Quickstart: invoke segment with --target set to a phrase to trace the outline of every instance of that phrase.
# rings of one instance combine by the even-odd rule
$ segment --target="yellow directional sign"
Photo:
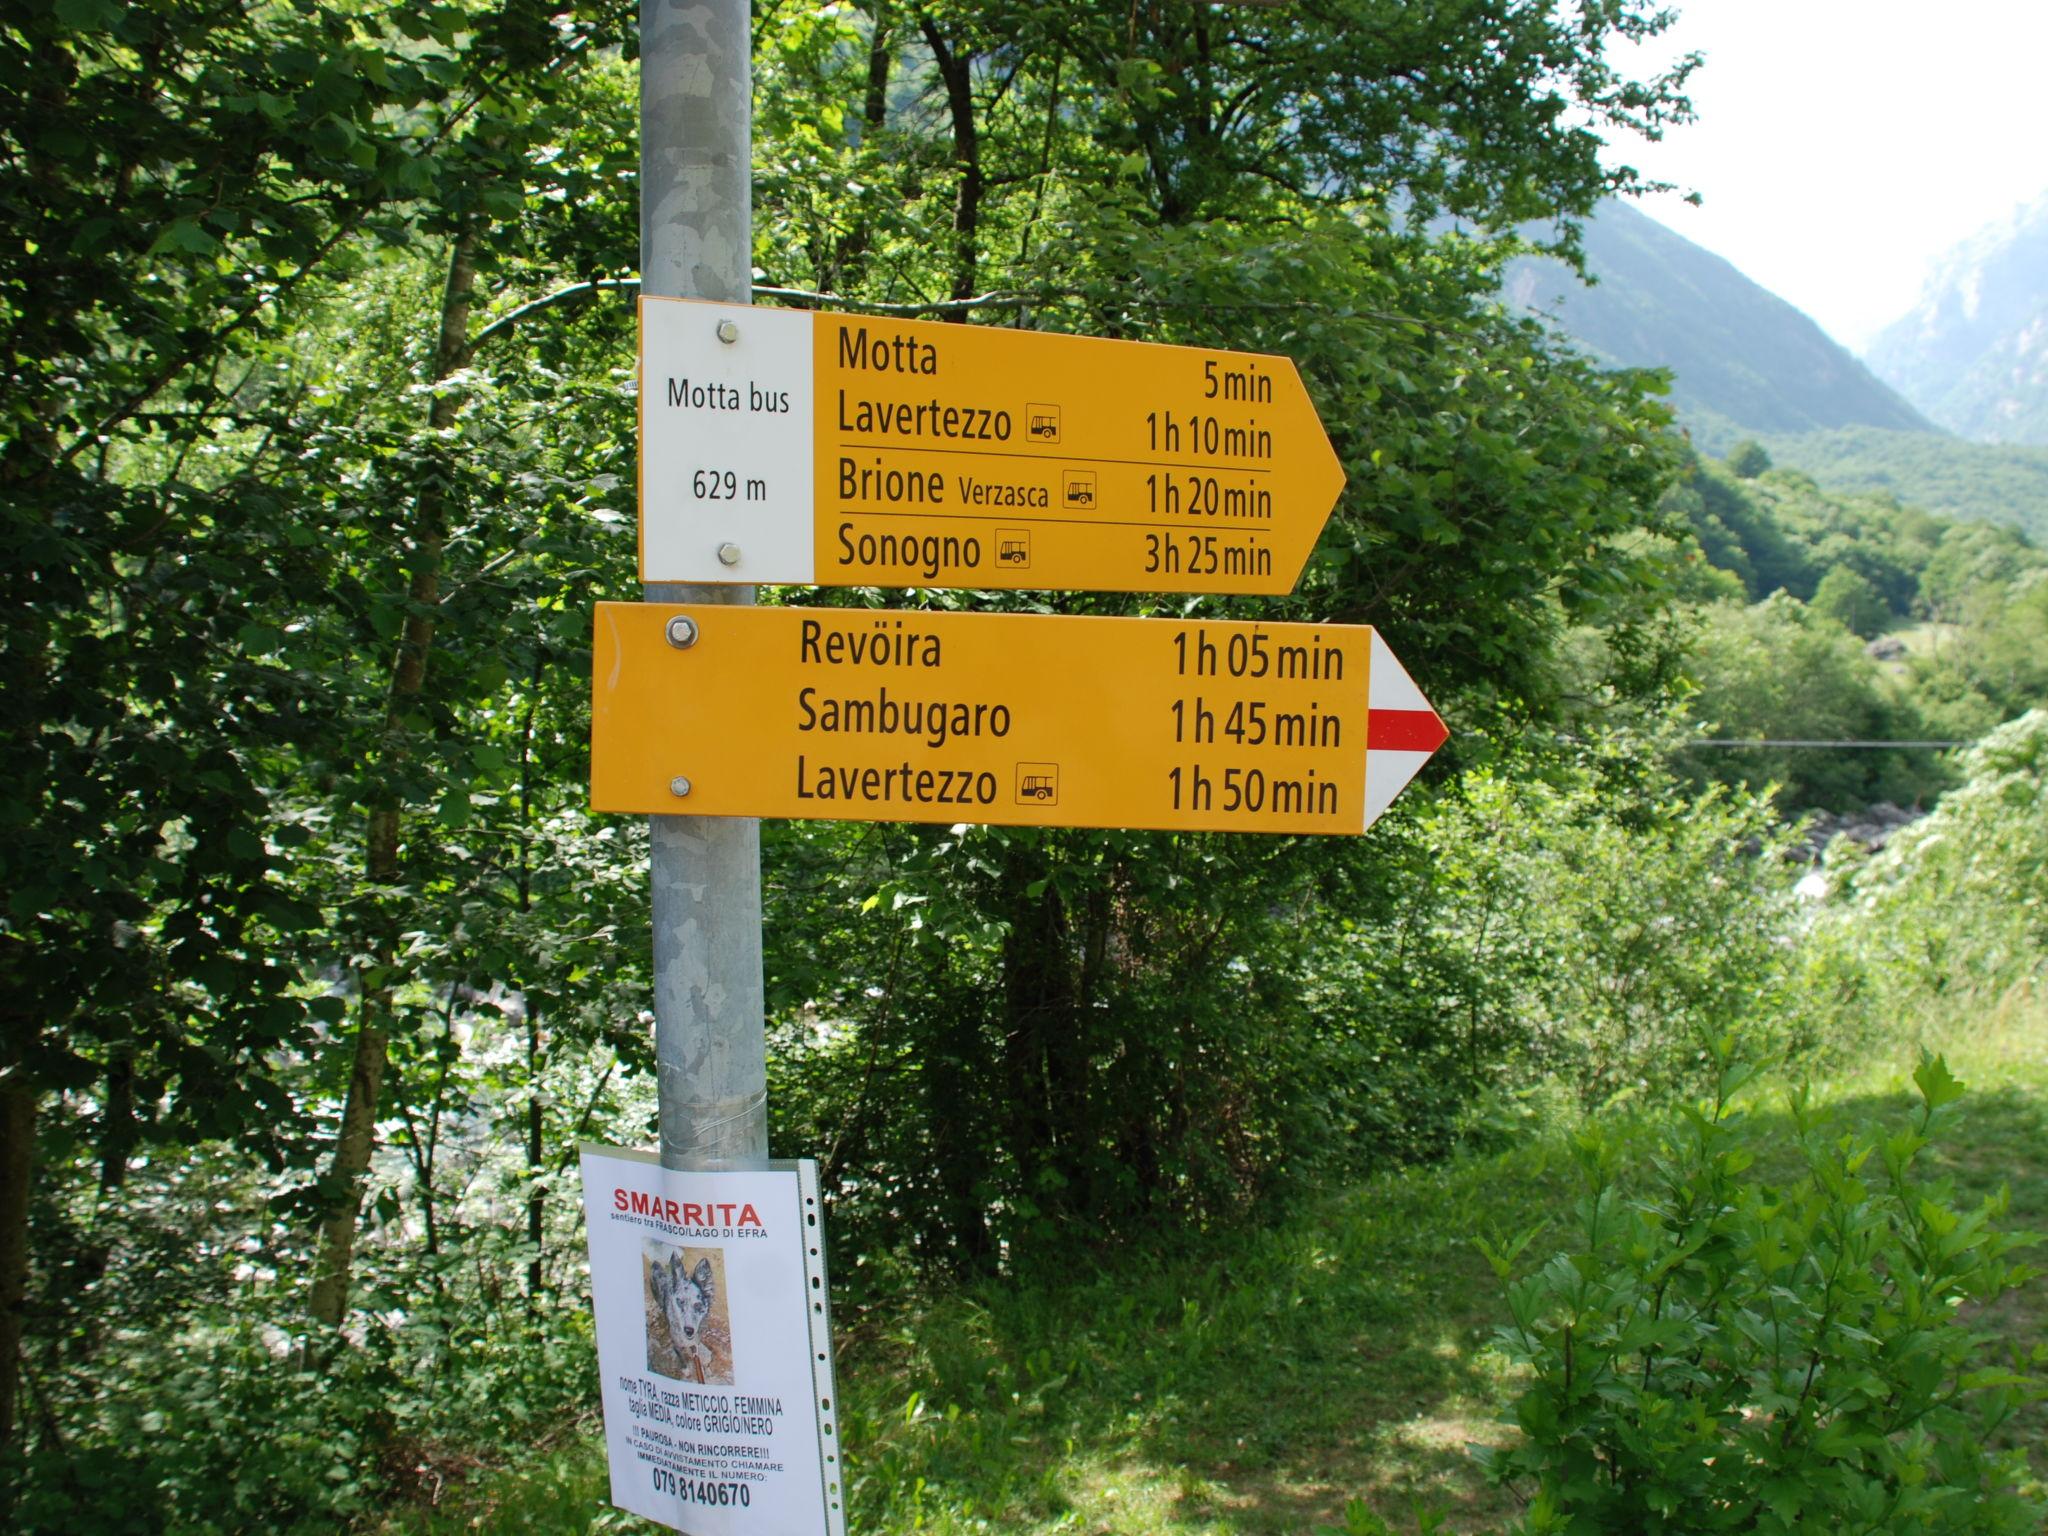
[[[994,328],[647,298],[641,301],[641,575],[650,581],[1279,594],[1291,591],[1344,483],[1344,475],[1292,360],[1278,356]]]
[[[1446,736],[1442,724],[1371,627],[1017,615],[599,603],[593,665],[592,808],[612,812],[1297,833],[1362,833]]]

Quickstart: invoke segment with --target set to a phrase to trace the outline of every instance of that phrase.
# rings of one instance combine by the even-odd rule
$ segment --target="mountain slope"
[[[1918,405],[1939,424],[1971,439],[2001,443],[2048,445],[2048,195],[1973,236],[1943,258],[1912,311],[1881,332],[1866,356],[1872,369]]]
[[[1706,450],[1718,453],[1743,436],[1794,435],[1846,426],[1929,432],[1935,427],[1799,310],[1746,278],[1737,268],[1627,205],[1610,200],[1586,223],[1584,241],[1588,267],[1598,284],[1589,288],[1556,260],[1525,258],[1508,264],[1502,290],[1511,305],[1548,315],[1588,351],[1614,365],[1670,368],[1674,373],[1672,399],[1682,421]]]
[[[1800,469],[1829,490],[1844,492],[1888,492],[1910,506],[1950,517],[1998,523],[2018,528],[2040,543],[2048,543],[2048,447],[1973,442],[1947,435],[1853,427],[1787,436],[1764,436],[1762,440],[1777,466]]]

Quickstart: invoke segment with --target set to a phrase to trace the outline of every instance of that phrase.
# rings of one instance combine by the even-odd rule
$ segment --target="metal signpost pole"
[[[656,814],[650,818],[653,949],[661,1160],[666,1167],[688,1170],[763,1166],[768,1157],[758,820]],[[643,295],[747,303],[751,285],[751,43],[749,0],[641,0],[641,266]],[[649,584],[646,601],[751,604],[752,587]],[[679,809],[687,805],[689,763],[677,762],[672,789]]]

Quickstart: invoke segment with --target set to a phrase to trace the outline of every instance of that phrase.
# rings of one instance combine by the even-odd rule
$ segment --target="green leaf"
[[[112,31],[123,18],[126,8],[114,0],[57,0],[54,8],[57,21],[69,30],[80,32]]]
[[[193,255],[210,255],[219,250],[219,242],[214,235],[207,232],[198,219],[190,216],[182,216],[175,219],[160,232],[149,248],[149,254],[154,255],[170,252],[180,252]]]
[[[1962,1098],[1966,1091],[1964,1085],[1953,1076],[1943,1056],[1929,1054],[1923,1050],[1920,1063],[1913,1073],[1913,1079],[1930,1109],[1936,1109]]]

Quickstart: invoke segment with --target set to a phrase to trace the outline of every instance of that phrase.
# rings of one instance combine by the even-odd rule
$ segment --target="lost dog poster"
[[[832,1384],[822,1234],[814,1162],[776,1164],[762,1171],[679,1172],[663,1169],[651,1154],[586,1145],[582,1169],[612,1499],[619,1506],[697,1536],[844,1536],[843,1505]]]

